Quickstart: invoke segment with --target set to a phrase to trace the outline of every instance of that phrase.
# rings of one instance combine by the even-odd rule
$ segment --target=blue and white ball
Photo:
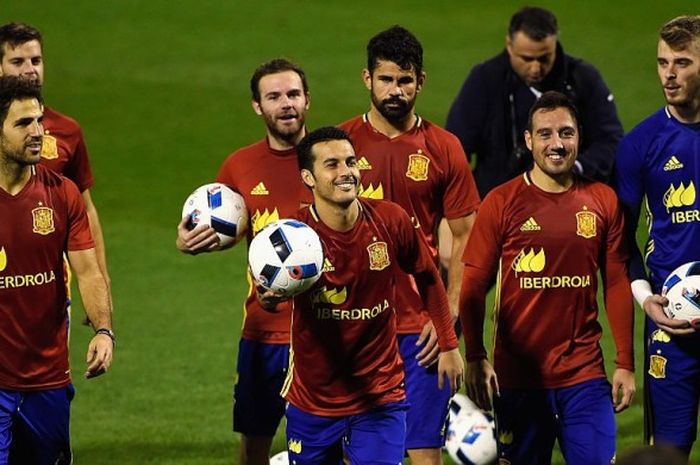
[[[458,465],[487,465],[495,463],[497,456],[497,448],[495,426],[493,419],[489,414],[478,409],[467,411],[461,411],[455,418],[451,419],[448,427],[445,447],[449,455]]]
[[[259,232],[250,243],[248,259],[251,273],[257,284],[276,293],[283,297],[291,297],[308,289],[321,277],[324,258],[321,240],[314,230],[302,222],[290,219],[282,219],[268,225]]]
[[[229,246],[241,240],[247,232],[248,220],[248,212],[243,197],[223,184],[219,183],[210,183],[199,187],[186,199],[182,212],[182,217],[189,217],[186,227],[189,231],[202,224],[210,225],[216,232],[222,246]]]
[[[664,308],[665,312],[669,318],[684,320],[688,321],[695,327],[700,327],[700,262],[695,261],[686,263],[677,268],[668,276],[663,285],[662,293],[669,301],[668,306]]]

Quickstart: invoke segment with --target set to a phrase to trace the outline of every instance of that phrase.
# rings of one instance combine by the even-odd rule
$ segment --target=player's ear
[[[305,109],[308,110],[310,106],[310,93],[308,92],[305,93],[306,102]]]
[[[525,129],[524,133],[524,137],[527,148],[531,151],[532,151],[532,137],[529,131]]]
[[[371,73],[368,69],[364,68],[362,72],[362,78],[365,85],[368,90],[371,90],[372,86],[372,78]]]
[[[427,77],[426,73],[424,71],[420,71],[422,72],[417,76],[417,92],[421,91]]]
[[[300,173],[302,181],[307,187],[312,188],[315,186],[315,179],[311,171],[307,169],[302,169]]]
[[[252,100],[251,103],[253,109],[257,115],[262,116],[262,112],[261,108],[260,103],[255,100]]]

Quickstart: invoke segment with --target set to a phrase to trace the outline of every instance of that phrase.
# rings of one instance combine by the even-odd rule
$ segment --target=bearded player
[[[553,91],[544,93],[530,110],[525,139],[536,163],[530,171],[494,189],[483,201],[466,251],[460,314],[465,338],[467,366],[467,392],[482,409],[490,409],[492,394],[498,432],[499,460],[515,464],[549,464],[556,437],[567,465],[608,465],[615,460],[615,415],[629,406],[635,391],[633,357],[633,304],[627,276],[622,211],[611,187],[576,176],[572,170],[578,153],[580,133],[576,109],[565,95]],[[599,341],[602,335],[597,306],[598,271],[601,275],[607,314],[617,349],[612,385],[607,380]],[[485,299],[493,273],[498,272],[495,308],[495,334],[494,365],[488,361],[483,342]]]
[[[266,127],[267,138],[231,154],[224,162],[217,177],[217,182],[224,183],[243,196],[250,215],[249,227],[247,235],[248,242],[266,225],[279,219],[292,216],[302,204],[311,202],[310,195],[299,179],[295,146],[306,133],[304,122],[309,105],[309,93],[305,73],[301,68],[285,59],[275,59],[259,66],[251,78],[252,105],[255,112],[262,117]],[[287,373],[290,323],[290,302],[279,302],[268,293],[257,296],[252,283],[245,304],[245,312],[237,364],[238,379],[234,391],[234,431],[241,433],[242,441],[239,463],[243,465],[268,465],[271,443],[284,411],[284,401],[279,394]],[[192,254],[220,250],[217,233],[209,226],[200,226],[190,231],[186,230],[187,217],[178,226],[177,248],[183,252]]]
[[[661,28],[657,51],[657,70],[667,105],[640,123],[621,141],[616,160],[616,189],[626,212],[627,236],[633,253],[630,266],[633,294],[646,313],[645,374],[645,436],[651,444],[668,443],[688,455],[697,436],[698,404],[700,397],[700,341],[695,328],[690,327],[687,321],[668,319],[662,308],[668,301],[660,295],[663,282],[675,268],[689,261],[700,260],[700,225],[698,214],[697,190],[700,186],[700,124],[700,15],[676,17]],[[636,229],[644,198],[648,215],[649,235],[643,259],[636,244]],[[645,261],[649,271],[648,277],[644,266]]]
[[[406,403],[404,388],[404,374],[396,336],[396,295],[400,290],[393,285],[400,273],[411,273],[437,330],[440,354],[437,369],[439,385],[452,393],[460,387],[463,371],[444,289],[430,252],[404,210],[392,202],[357,199],[360,175],[354,150],[347,133],[337,128],[322,128],[307,135],[297,147],[302,180],[312,191],[314,200],[312,205],[300,211],[297,217],[315,230],[323,242],[326,267],[319,281],[308,291],[295,297],[293,311],[290,371],[283,393],[289,404],[286,415],[290,463],[301,465],[342,463],[343,454],[351,464],[401,464],[404,453]]]
[[[370,111],[339,126],[349,132],[358,156],[358,168],[362,173],[360,196],[365,198],[386,199],[397,203],[406,210],[418,232],[427,242],[436,264],[438,259],[437,229],[442,219],[446,219],[453,237],[449,262],[447,292],[453,319],[457,320],[459,292],[462,270],[461,258],[480,200],[463,150],[456,137],[416,114],[414,103],[425,82],[422,45],[412,33],[399,26],[394,26],[374,36],[367,45],[367,67],[363,72],[363,79],[371,97]],[[399,346],[406,372],[406,392],[410,407],[407,417],[406,449],[414,465],[442,464],[441,448],[444,443],[445,422],[450,394],[448,389],[438,389],[436,368],[431,365],[437,353],[436,335],[411,275],[404,274],[397,277]]]
[[[86,378],[102,375],[111,365],[114,339],[111,324],[111,303],[106,282],[100,269],[83,202],[78,189],[71,181],[39,164],[43,137],[41,94],[35,82],[3,75],[0,79],[0,216],[3,220],[0,235],[0,465],[15,464],[50,465],[71,463],[69,427],[70,404],[74,394],[69,368],[66,323],[68,302],[63,255],[67,255],[78,282],[85,309],[97,331],[88,346]]]

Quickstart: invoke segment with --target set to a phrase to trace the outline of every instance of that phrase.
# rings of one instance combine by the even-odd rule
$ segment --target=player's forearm
[[[87,214],[90,226],[90,231],[95,243],[95,249],[99,268],[104,277],[107,287],[109,293],[111,286],[111,280],[107,269],[106,260],[106,253],[102,229],[97,211],[93,206],[87,209]]]
[[[462,262],[462,258],[468,239],[468,235],[453,237],[452,250],[448,270],[448,275],[447,292],[450,311],[455,322],[459,317],[459,304],[461,287],[464,270],[464,265]]]
[[[101,273],[97,272],[88,276],[78,277],[78,283],[80,292],[87,316],[95,329],[105,328],[112,329],[111,312],[111,300],[109,296],[107,283]]]
[[[465,268],[462,279],[462,283],[460,301],[460,311],[459,316],[463,332],[465,344],[465,354],[467,362],[483,359],[487,357],[483,339],[483,335],[485,311],[485,299],[489,281],[487,276],[482,276],[476,269],[470,268]]]
[[[626,268],[623,263],[608,263],[606,267],[606,277],[605,302],[608,319],[617,350],[617,354],[615,362],[618,368],[622,368],[632,371],[634,370],[633,340],[634,334],[634,315],[632,297],[629,281],[626,275]]]
[[[420,292],[423,297],[425,306],[432,321],[438,338],[438,342],[441,352],[445,352],[454,349],[458,347],[458,341],[454,330],[453,323],[444,286],[436,268],[432,265],[431,269],[420,272],[414,274],[414,278]]]

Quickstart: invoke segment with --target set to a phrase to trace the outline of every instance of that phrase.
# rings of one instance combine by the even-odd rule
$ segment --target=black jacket
[[[494,187],[516,176],[529,168],[533,157],[525,145],[523,133],[526,127],[528,111],[537,98],[511,68],[508,53],[504,50],[501,54],[473,68],[452,105],[447,119],[446,128],[459,138],[468,157],[476,154],[475,180],[482,198]],[[600,74],[592,65],[563,53],[561,45],[557,43],[557,57],[552,70],[541,84],[539,91],[557,90],[569,96],[578,108],[582,135],[578,159],[584,176],[607,183],[610,177],[617,145],[623,134],[613,98]]]

